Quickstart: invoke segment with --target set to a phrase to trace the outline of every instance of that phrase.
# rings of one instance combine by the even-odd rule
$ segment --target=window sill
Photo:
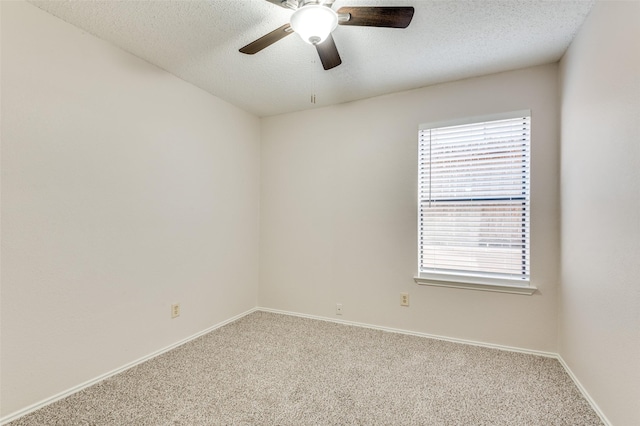
[[[463,277],[448,279],[444,279],[439,277],[435,278],[422,276],[417,276],[413,278],[417,284],[431,286],[456,288],[472,290],[488,291],[495,292],[516,294],[531,295],[537,291],[537,288],[532,286],[527,286],[505,283],[485,283],[465,281]]]

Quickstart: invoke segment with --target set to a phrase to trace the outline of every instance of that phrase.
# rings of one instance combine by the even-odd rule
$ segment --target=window
[[[419,133],[419,164],[418,209],[419,275],[415,280],[419,283],[531,294],[536,288],[529,287],[530,265],[530,111],[518,111],[510,113],[466,120],[462,122],[421,125]]]

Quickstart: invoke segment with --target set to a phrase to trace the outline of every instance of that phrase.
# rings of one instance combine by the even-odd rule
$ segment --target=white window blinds
[[[529,111],[517,111],[492,120],[459,125],[435,126],[423,125],[419,130],[419,271],[421,276],[478,277],[482,279],[515,281],[521,285],[528,285],[530,257],[529,249],[530,243],[530,115]]]

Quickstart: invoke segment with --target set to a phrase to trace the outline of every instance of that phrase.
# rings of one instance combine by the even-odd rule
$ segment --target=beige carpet
[[[600,421],[556,359],[502,351],[277,314],[256,312],[169,352],[13,422],[11,426],[34,425],[458,425],[601,425]]]

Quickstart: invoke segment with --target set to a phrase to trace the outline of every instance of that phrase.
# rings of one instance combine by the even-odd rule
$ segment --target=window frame
[[[530,295],[536,292],[537,288],[532,285],[530,275],[528,279],[513,279],[498,277],[479,276],[472,273],[457,273],[453,274],[434,272],[421,272],[420,253],[421,246],[420,235],[420,210],[421,206],[420,183],[420,178],[418,175],[417,208],[417,260],[418,272],[414,278],[416,284],[443,287],[450,287],[466,289]],[[523,117],[532,117],[529,109],[480,116],[476,116],[438,122],[424,123],[419,126],[419,135],[422,130],[479,123]],[[531,214],[531,164],[529,164],[529,214]],[[529,240],[528,255],[531,256],[531,245]],[[531,154],[531,134],[529,140],[529,151]],[[527,229],[531,232],[531,225],[530,221]],[[418,153],[420,149],[420,143],[418,139]],[[420,160],[418,160],[418,170],[420,170]]]

